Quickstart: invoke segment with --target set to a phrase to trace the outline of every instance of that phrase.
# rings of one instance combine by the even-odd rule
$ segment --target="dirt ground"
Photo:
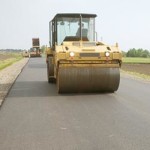
[[[142,74],[149,75],[150,77],[150,64],[127,64],[123,63],[121,69],[127,71],[136,72]]]

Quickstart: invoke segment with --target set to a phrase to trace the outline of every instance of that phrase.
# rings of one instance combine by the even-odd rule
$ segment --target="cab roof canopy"
[[[84,18],[94,18],[98,15],[94,14],[90,14],[76,13],[60,13],[56,14],[54,18],[53,19],[53,20],[58,17],[81,17],[82,16]]]

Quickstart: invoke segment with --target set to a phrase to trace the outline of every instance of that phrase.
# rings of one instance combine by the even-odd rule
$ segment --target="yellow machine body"
[[[118,43],[113,46],[108,45],[101,42],[94,41],[90,40],[90,35],[87,37],[83,36],[81,25],[82,27],[82,22],[86,24],[86,23],[91,24],[87,21],[89,21],[91,17],[92,19],[96,17],[96,15],[88,14],[57,14],[54,18],[51,24],[55,27],[55,23],[59,24],[59,20],[65,18],[66,22],[63,24],[60,23],[60,29],[65,24],[69,23],[74,18],[79,18],[81,26],[80,27],[80,38],[75,35],[63,36],[65,37],[61,44],[56,44],[58,43],[57,39],[59,39],[59,35],[58,30],[61,34],[62,30],[58,29],[59,25],[54,30],[52,26],[52,31],[51,38],[52,42],[51,47],[47,48],[46,52],[46,56],[48,80],[50,82],[56,82],[59,93],[63,93],[86,92],[113,92],[117,90],[119,86],[120,78],[120,68],[122,61],[122,56],[121,51],[118,47]],[[77,19],[72,22],[75,24]],[[54,33],[56,29],[57,34]],[[95,23],[92,27],[94,28]],[[85,22],[84,19],[82,19],[85,18]]]
[[[29,57],[29,52],[26,50],[22,52],[22,56],[25,57]]]

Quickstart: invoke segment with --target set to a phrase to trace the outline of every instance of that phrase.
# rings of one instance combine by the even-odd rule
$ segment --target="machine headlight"
[[[74,52],[70,52],[70,56],[73,57],[75,56],[75,53]]]
[[[108,57],[110,56],[110,53],[109,52],[105,52],[105,56]]]

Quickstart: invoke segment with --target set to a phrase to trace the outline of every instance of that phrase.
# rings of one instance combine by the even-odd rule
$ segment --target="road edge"
[[[16,68],[17,72],[16,70],[15,74],[13,74],[13,78],[10,80],[9,85],[10,86],[6,87],[8,88],[3,90],[3,87],[1,87],[1,90],[4,91],[3,94],[2,98],[1,96],[0,99],[0,108],[4,102],[4,101],[9,93],[9,91],[10,91],[12,87],[19,75],[21,73],[28,62],[29,60],[29,58],[24,58],[19,61],[15,63],[8,67],[7,67],[1,71],[4,71],[9,68],[10,70]],[[3,79],[4,78],[0,79],[3,80]],[[5,72],[4,75],[5,77]]]

